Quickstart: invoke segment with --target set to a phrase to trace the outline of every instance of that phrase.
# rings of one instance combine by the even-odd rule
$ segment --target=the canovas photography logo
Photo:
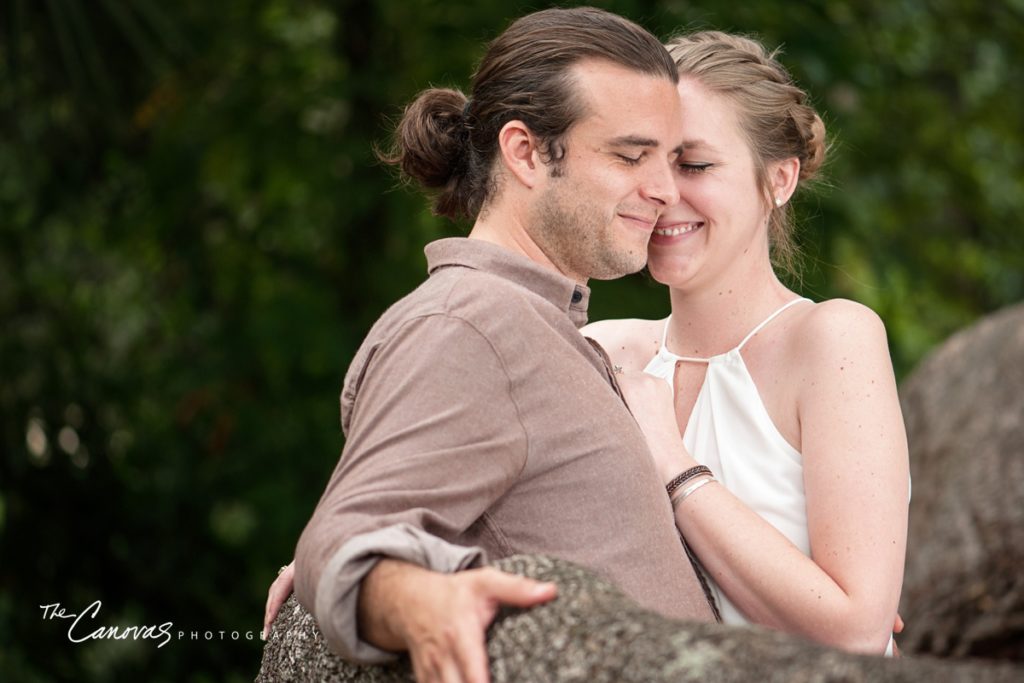
[[[175,640],[203,641],[226,640],[254,640],[256,636],[254,631],[199,629],[191,630],[175,629],[173,622],[169,621],[158,624],[126,625],[103,625],[99,617],[102,607],[101,600],[96,600],[81,611],[71,611],[58,602],[39,606],[42,611],[43,621],[58,621],[62,624],[67,623],[67,639],[73,643],[82,643],[92,640],[145,640],[154,641],[158,649]]]

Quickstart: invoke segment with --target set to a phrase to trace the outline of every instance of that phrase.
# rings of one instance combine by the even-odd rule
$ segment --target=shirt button
[[[574,304],[579,304],[582,300],[583,296],[582,292],[578,290],[574,290],[570,301]]]

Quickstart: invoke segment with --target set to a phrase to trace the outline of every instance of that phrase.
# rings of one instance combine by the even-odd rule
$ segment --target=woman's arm
[[[817,306],[795,333],[798,371],[790,375],[798,385],[798,402],[811,554],[810,559],[779,532],[718,483],[704,486],[680,503],[676,511],[677,524],[706,569],[735,604],[755,622],[853,651],[880,653],[886,648],[895,619],[902,580],[906,538],[908,475],[906,439],[882,322],[869,310],[852,302],[834,301]],[[643,407],[634,411],[649,440],[665,480],[695,463],[682,446],[681,438],[666,425],[666,411],[653,405],[654,384],[649,384],[638,396]],[[636,384],[626,381],[627,399],[636,395]]]
[[[293,559],[288,565],[281,567],[276,578],[268,590],[263,627],[261,634],[261,639],[266,640],[269,634],[270,628],[284,603],[294,590],[294,577],[295,563]]]

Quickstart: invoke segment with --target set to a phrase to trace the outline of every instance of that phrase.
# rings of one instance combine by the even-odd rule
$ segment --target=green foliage
[[[291,550],[341,450],[336,399],[347,364],[373,319],[423,278],[422,244],[461,230],[427,214],[424,202],[375,162],[371,145],[386,142],[389,121],[416,91],[431,84],[465,86],[484,42],[537,3],[459,3],[424,0],[340,1],[33,3],[17,0],[0,9],[0,426],[0,668],[6,680],[251,680],[258,666],[259,642],[229,635],[259,630],[266,587]],[[738,3],[625,1],[594,3],[636,19],[663,35],[699,25],[754,33],[785,48],[784,61],[815,96],[838,143],[828,171],[831,190],[801,199],[806,292],[815,297],[848,296],[878,309],[889,326],[897,368],[904,373],[934,344],[975,317],[1024,298],[1024,243],[1015,219],[1024,209],[1021,139],[1024,13],[1021,3],[981,4],[958,1]],[[98,598],[104,605],[95,625],[174,623],[175,629],[201,632],[158,649],[152,641],[67,642],[65,622],[43,620],[40,605],[59,602],[76,613]],[[669,303],[662,288],[641,277],[595,285],[592,318],[665,315]],[[202,632],[223,630],[226,639],[203,640]]]

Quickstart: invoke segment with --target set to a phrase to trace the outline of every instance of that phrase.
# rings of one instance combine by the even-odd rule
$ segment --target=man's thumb
[[[485,582],[484,587],[491,597],[502,604],[519,607],[528,607],[549,601],[557,596],[557,585],[552,582],[542,582],[527,578],[495,571],[480,578]]]

